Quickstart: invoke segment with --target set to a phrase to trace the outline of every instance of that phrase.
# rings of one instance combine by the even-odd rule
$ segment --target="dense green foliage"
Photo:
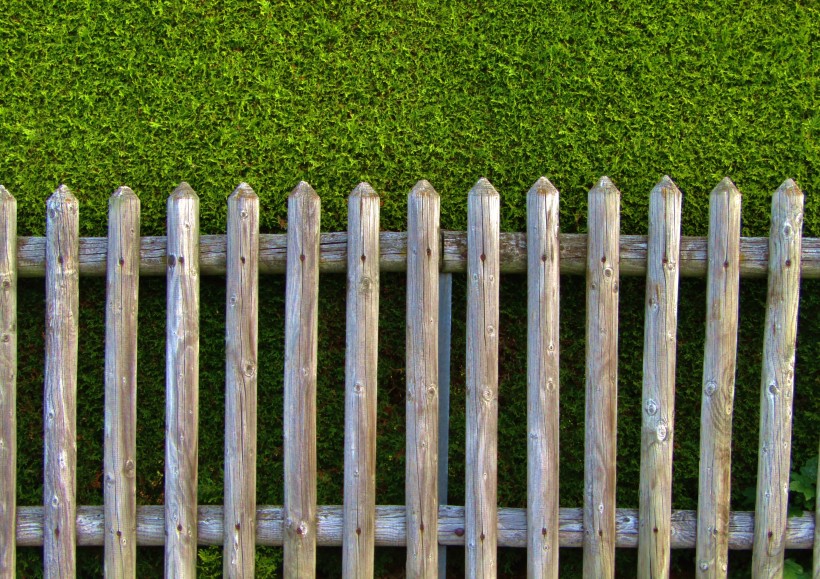
[[[128,183],[142,198],[144,235],[163,233],[166,196],[180,180],[188,180],[201,196],[203,233],[225,232],[225,196],[244,179],[261,195],[264,232],[283,231],[286,194],[301,178],[309,181],[322,197],[324,231],[346,228],[345,195],[361,180],[368,180],[383,197],[382,227],[396,231],[405,228],[406,193],[417,179],[426,178],[442,193],[442,226],[458,230],[466,226],[466,191],[479,176],[487,176],[501,192],[503,229],[524,230],[525,190],[543,173],[561,190],[561,230],[584,231],[587,190],[601,174],[608,174],[622,190],[622,231],[645,232],[648,191],[663,173],[670,174],[684,193],[684,233],[705,234],[708,190],[728,174],[743,192],[743,234],[766,235],[770,193],[788,176],[806,190],[805,235],[820,236],[818,113],[818,7],[814,3],[747,1],[545,3],[532,0],[468,2],[314,2],[162,0],[151,2],[1,0],[0,5],[0,181],[19,199],[20,235],[43,235],[45,197],[64,181],[80,198],[82,234],[105,235],[107,194]],[[511,275],[502,284],[499,502],[507,507],[525,505],[525,280]],[[377,499],[380,504],[404,503],[404,297],[402,276],[385,274],[382,288]],[[146,279],[141,282],[138,493],[141,504],[163,502],[164,279]],[[341,502],[344,335],[344,279],[325,275],[321,285],[319,417],[319,499],[323,504]],[[684,279],[681,289],[674,507],[696,506],[704,303],[704,282]],[[42,449],[43,283],[20,281],[19,494],[21,505],[42,503]],[[284,283],[280,277],[261,279],[259,394],[259,502],[281,503],[282,360]],[[82,280],[78,489],[80,504],[101,503],[104,283]],[[222,503],[224,279],[210,278],[202,283],[200,501]],[[755,480],[759,381],[766,282],[742,281],[732,501],[737,505]],[[625,278],[621,293],[618,499],[621,506],[637,505],[644,282]],[[562,505],[580,506],[583,438],[583,279],[562,278]],[[820,380],[819,284],[805,282],[803,292],[796,378],[794,458],[799,465],[816,452],[820,399],[812,394]],[[464,285],[457,278],[454,303],[451,503],[463,501],[464,395]],[[384,577],[403,567],[403,550],[378,549],[378,568]],[[200,569],[203,577],[221,573],[220,549],[203,549]],[[161,551],[141,549],[141,576],[160,575]],[[100,573],[101,550],[84,548],[80,563],[84,577]],[[20,550],[22,576],[37,576],[40,559],[37,550]],[[524,553],[509,551],[500,559],[503,573],[520,576]],[[259,554],[260,576],[274,571],[282,551],[264,548]],[[322,574],[338,574],[338,550],[320,551]],[[563,575],[577,574],[578,551],[562,551]],[[619,550],[621,572],[632,575],[634,553]],[[732,554],[732,567],[742,576],[746,554]],[[686,570],[694,554],[677,553],[675,565]],[[460,570],[462,554],[451,550],[453,572]]]

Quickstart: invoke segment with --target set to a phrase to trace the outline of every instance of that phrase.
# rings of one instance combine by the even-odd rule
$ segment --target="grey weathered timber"
[[[740,242],[741,254],[740,277],[761,278],[767,275],[768,239],[761,237],[743,237]],[[679,270],[682,277],[705,277],[707,270],[707,239],[703,237],[681,237]],[[442,230],[441,273],[465,273],[467,265],[467,232]],[[328,232],[321,235],[320,273],[344,273],[347,262],[347,232]],[[647,237],[640,235],[624,235],[620,237],[621,276],[646,276]],[[42,277],[44,273],[45,240],[41,237],[19,237],[18,242],[18,276],[23,277]],[[526,234],[506,232],[500,234],[501,273],[525,273],[527,266]],[[587,234],[560,234],[561,274],[584,275],[586,263]],[[286,267],[286,234],[260,234],[260,267],[261,274],[284,274]],[[201,240],[200,275],[224,275],[226,271],[226,235],[202,235]],[[406,232],[381,232],[380,271],[406,272]],[[85,276],[105,276],[106,238],[80,238],[80,275]],[[167,240],[162,236],[141,238],[141,276],[157,276],[165,274]],[[803,241],[801,276],[806,279],[820,279],[820,239],[808,238]]]
[[[467,395],[466,418],[466,466],[465,489],[466,543],[466,576],[491,578],[497,575],[497,430],[498,394],[499,258],[500,196],[491,183],[482,177],[468,194],[468,241],[466,351],[466,381]]]
[[[698,516],[696,559],[698,577],[718,578],[727,576],[731,458],[731,428],[736,362],[739,286],[739,252],[741,201],[741,194],[728,178],[724,178],[710,194],[709,255],[709,268],[707,282],[707,312],[701,417]]]
[[[252,579],[255,571],[256,503],[258,323],[258,268],[259,200],[254,191],[245,183],[241,183],[228,198],[227,208],[226,338],[225,429],[224,463],[225,474],[224,491],[225,513],[223,552],[223,577]]]
[[[119,187],[109,199],[106,301],[104,458],[104,489],[106,526],[104,560],[105,576],[111,578],[136,577],[136,452],[137,338],[139,273],[140,201],[129,187]]]
[[[617,371],[619,264],[620,192],[607,177],[603,177],[589,192],[588,222],[586,352],[586,382],[584,500],[584,536],[583,571],[585,577],[614,578],[615,540],[615,511],[617,410]]]
[[[440,202],[439,195],[427,181],[419,181],[410,192],[408,198],[408,256],[406,318],[406,378],[407,382],[406,407],[406,487],[405,498],[407,513],[407,557],[406,570],[408,578],[434,578],[438,572],[438,445],[439,423],[438,337],[439,291],[439,232]]]
[[[196,575],[198,451],[199,301],[199,199],[191,187],[183,182],[170,196],[167,203],[168,258],[167,267],[166,380],[165,501],[165,578],[190,578]]]
[[[376,506],[375,545],[381,547],[404,547],[406,543],[405,507],[401,505]],[[526,508],[502,508],[498,510],[499,547],[525,548],[527,544],[527,519]],[[162,546],[165,542],[163,506],[137,506],[137,542],[139,546]],[[317,545],[323,547],[339,547],[342,543],[343,521],[343,506],[317,506]],[[79,546],[103,546],[104,522],[102,506],[79,506],[77,517],[77,537]],[[257,507],[257,546],[282,546],[283,507],[266,505]],[[463,507],[442,505],[439,509],[439,544],[451,546],[465,546],[465,513]],[[35,547],[43,544],[43,506],[27,507],[18,507],[17,542],[18,546]],[[201,546],[222,545],[224,519],[222,506],[200,506],[198,510],[198,539]],[[559,512],[559,542],[561,547],[580,548],[583,542],[583,514],[581,508],[561,508]],[[814,514],[807,512],[800,516],[788,518],[786,549],[812,550],[815,529]],[[753,545],[754,512],[735,512],[729,515],[729,547],[733,550],[751,550]],[[672,549],[693,549],[696,541],[696,512],[690,510],[672,512]],[[635,549],[638,545],[638,509],[616,509],[616,547]]]
[[[77,384],[79,271],[78,266],[79,213],[77,200],[66,186],[61,185],[48,200],[46,223],[46,347],[44,384],[44,551],[44,577],[70,577],[74,575],[76,564],[76,538],[75,529],[76,507],[76,406]]]
[[[820,500],[815,500],[815,509],[814,520],[815,524],[814,528],[813,547],[813,579],[820,579],[820,523]],[[818,476],[816,497],[820,497],[820,469],[818,469]],[[788,531],[788,526],[791,522],[791,518],[787,524],[787,543],[786,547],[790,549]]]
[[[800,277],[800,262],[803,215],[803,194],[790,178],[773,195],[771,214],[769,276],[764,337],[760,411],[760,446],[758,468],[755,525],[755,542],[753,552],[753,576],[760,578],[782,577],[784,561],[789,486],[794,374]]]
[[[301,182],[292,192],[288,200],[288,271],[286,281],[285,359],[284,396],[284,518],[284,576],[290,578],[313,577],[315,573],[317,526],[316,513],[317,503],[316,440],[316,397],[318,338],[318,305],[320,214],[320,198],[307,183]]]
[[[376,432],[379,283],[379,227],[380,199],[368,183],[360,183],[351,193],[348,203],[348,242],[345,395],[344,496],[343,574],[347,578],[372,577],[374,572]]]
[[[643,579],[668,577],[670,568],[672,496],[672,473],[675,385],[680,233],[682,194],[667,175],[650,192],[647,276],[645,307],[640,484],[640,530],[638,564],[638,576]]]
[[[16,558],[15,537],[16,511],[16,395],[17,352],[17,271],[16,267],[17,219],[17,204],[15,198],[0,184],[0,579],[7,579],[15,577]]]
[[[543,176],[530,189],[527,196],[528,290],[527,390],[528,452],[527,484],[528,504],[528,574],[529,578],[558,577],[559,455],[559,291],[560,255],[558,234],[559,200],[558,190]]]

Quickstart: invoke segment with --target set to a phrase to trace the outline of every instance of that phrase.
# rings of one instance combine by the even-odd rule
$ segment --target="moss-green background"
[[[604,173],[622,189],[622,232],[645,233],[648,190],[665,173],[684,191],[684,234],[706,234],[708,190],[728,174],[743,192],[743,235],[766,235],[770,193],[788,176],[806,190],[805,235],[820,236],[818,113],[818,7],[816,3],[764,1],[594,2],[511,0],[476,2],[308,2],[164,0],[153,2],[0,0],[0,181],[19,199],[20,235],[44,234],[44,200],[63,181],[80,198],[82,235],[105,235],[107,194],[128,183],[142,198],[143,234],[163,234],[165,198],[180,180],[187,179],[202,197],[202,233],[225,232],[225,197],[243,179],[262,197],[262,231],[283,231],[286,195],[299,179],[307,179],[322,197],[324,231],[346,228],[345,197],[360,179],[369,181],[383,197],[382,228],[401,231],[405,226],[406,193],[418,178],[428,178],[442,195],[442,226],[460,230],[466,226],[466,192],[479,176],[487,176],[501,192],[503,230],[524,230],[524,192],[543,173],[561,190],[561,227],[566,233],[585,230],[587,189]],[[505,506],[525,505],[525,279],[506,275],[502,281],[499,500]],[[383,275],[380,329],[378,503],[403,504],[404,291],[402,275]],[[141,282],[138,494],[143,505],[163,501],[164,279],[146,279]],[[342,483],[344,279],[324,275],[321,287],[319,417],[319,500],[340,504]],[[44,297],[42,280],[20,281],[19,394],[19,503],[36,505],[42,501],[42,389]],[[81,504],[101,503],[104,286],[100,280],[81,280],[78,495]],[[282,503],[281,408],[284,284],[279,276],[260,279],[259,502]],[[696,507],[699,396],[705,295],[703,280],[684,280],[681,287],[674,507]],[[202,284],[200,502],[222,503],[224,278],[208,278]],[[734,507],[743,508],[743,490],[754,485],[765,282],[743,280],[736,403],[733,490]],[[562,277],[562,505],[580,506],[583,438],[583,279]],[[621,506],[637,505],[643,280],[623,279],[621,295],[618,498]],[[804,282],[796,377],[794,460],[799,465],[817,452],[820,400],[812,394],[820,378],[820,322],[816,317],[819,284]],[[463,501],[464,395],[464,283],[456,277],[454,303],[451,502]],[[378,549],[379,575],[399,577],[405,554],[399,549]],[[140,576],[160,575],[162,553],[154,549],[139,550]],[[79,564],[83,577],[101,573],[101,549],[83,549]],[[518,577],[524,568],[523,551],[503,551],[500,571]],[[20,575],[39,576],[40,551],[20,549]],[[202,549],[201,576],[221,573],[220,549]],[[339,551],[322,548],[318,558],[324,576],[338,575]],[[259,575],[273,574],[282,553],[277,549],[260,549]],[[579,574],[578,550],[563,550],[563,576]],[[620,574],[634,574],[634,552],[618,551]],[[676,553],[676,573],[687,576],[694,553]],[[732,554],[733,573],[744,576],[747,554]],[[452,573],[461,573],[463,552],[452,549]]]

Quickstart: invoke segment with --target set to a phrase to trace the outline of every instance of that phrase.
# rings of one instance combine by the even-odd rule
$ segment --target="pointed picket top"
[[[668,175],[664,175],[658,183],[654,187],[651,194],[659,193],[665,197],[671,196],[673,197],[682,195],[681,194],[680,190]]]
[[[245,182],[241,182],[235,189],[229,197],[229,199],[238,199],[243,198],[252,199],[256,199],[257,195],[253,189]]]
[[[76,203],[76,198],[71,191],[65,184],[61,184],[48,199],[48,203],[51,205],[57,205],[69,203]]]
[[[185,199],[187,198],[198,199],[198,195],[187,182],[183,181],[175,189],[170,196],[170,199]]]
[[[319,196],[309,183],[303,180],[302,179],[294,188],[289,195],[289,198],[318,198]]]
[[[712,191],[711,195],[727,194],[732,195],[739,195],[740,193],[736,186],[729,177],[724,177],[715,187]]]
[[[127,186],[120,186],[112,193],[111,198],[124,198],[137,197],[133,190]]]
[[[485,177],[481,177],[471,189],[469,192],[469,196],[498,196],[499,194],[497,190],[494,187]]]
[[[4,202],[8,200],[15,200],[14,196],[1,184],[0,185],[0,202]]]
[[[546,177],[542,176],[532,185],[527,194],[528,197],[547,196],[560,194],[554,186]]]
[[[410,191],[410,197],[439,197],[439,194],[437,192],[427,180],[422,179],[418,181]]]
[[[599,180],[594,187],[590,190],[590,194],[615,194],[620,196],[620,192],[618,189],[608,176],[602,176]]]
[[[782,183],[776,191],[774,195],[784,195],[789,197],[802,196],[803,192],[802,191],[793,179],[789,178]]]
[[[367,197],[378,197],[378,195],[368,182],[360,182],[353,190],[350,195],[351,198],[358,197],[364,198]]]

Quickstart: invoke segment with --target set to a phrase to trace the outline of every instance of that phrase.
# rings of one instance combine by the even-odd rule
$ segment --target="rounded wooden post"
[[[530,189],[527,196],[528,302],[528,339],[527,343],[528,393],[528,487],[527,518],[528,578],[558,578],[559,538],[559,270],[560,265],[559,232],[559,193],[546,178],[542,177]]]
[[[255,571],[256,521],[257,404],[258,292],[259,201],[257,195],[246,183],[241,183],[228,198],[226,276],[226,383],[224,466],[225,471],[224,512],[223,573],[224,577],[251,579]]]
[[[617,435],[617,387],[618,323],[620,192],[606,176],[589,192],[588,213],[586,357],[585,470],[583,572],[585,577],[614,578],[615,540],[616,439]]]
[[[109,199],[106,306],[105,377],[104,489],[105,517],[105,576],[111,578],[136,577],[136,404],[138,300],[140,249],[140,200],[129,187],[119,187]]]
[[[46,344],[44,418],[44,575],[48,578],[71,577],[76,573],[76,406],[77,384],[79,271],[78,266],[79,236],[79,214],[77,200],[66,186],[61,185],[48,200],[46,226]]]
[[[191,187],[184,181],[170,196],[167,203],[167,295],[166,352],[165,531],[165,575],[167,579],[195,577],[197,557],[198,410],[199,332],[199,199]]]
[[[466,415],[465,544],[466,572],[468,577],[491,578],[497,575],[497,425],[498,401],[499,261],[500,196],[488,180],[481,178],[471,190],[468,197],[468,262],[466,371],[467,402]]]
[[[372,577],[374,572],[376,431],[379,280],[379,219],[380,199],[368,183],[361,183],[351,193],[348,204],[346,355],[345,382],[344,511],[343,546],[343,575],[347,578]]]
[[[300,182],[288,198],[288,224],[285,337],[284,414],[284,526],[283,530],[284,550],[284,577],[296,579],[315,576],[317,534],[316,395],[318,345],[318,305],[320,242],[320,198],[308,183]]]

